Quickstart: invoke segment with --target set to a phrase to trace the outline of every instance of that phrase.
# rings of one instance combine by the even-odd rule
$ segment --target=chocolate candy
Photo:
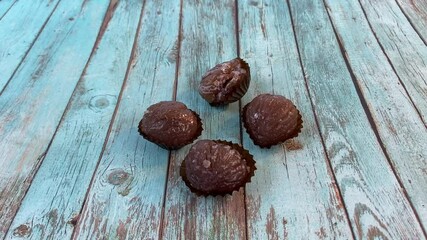
[[[220,140],[213,141],[211,140],[198,140],[191,148],[181,165],[181,176],[191,191],[199,195],[221,195],[230,194],[234,191],[238,190],[247,183],[254,174],[255,169],[255,162],[249,152],[238,145],[233,143]]]
[[[183,103],[175,101],[162,101],[151,106],[146,110],[143,117],[138,126],[139,133],[146,139],[166,149],[178,149],[192,142],[201,135],[202,130],[202,124],[198,114],[191,110]]]
[[[199,92],[202,97],[213,106],[228,104],[237,101],[246,93],[250,83],[250,69],[248,64],[240,58],[237,58],[217,65],[213,68],[207,71],[202,78],[199,87]]]
[[[254,99],[243,108],[243,122],[247,132],[255,144],[263,148],[269,148],[273,145],[275,145],[297,136],[300,132],[302,127],[302,119],[298,110],[292,102],[284,97],[279,95],[261,94]]]

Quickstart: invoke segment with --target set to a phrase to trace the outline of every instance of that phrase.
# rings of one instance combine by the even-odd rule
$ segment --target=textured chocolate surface
[[[255,163],[252,157],[248,152],[238,145],[223,141],[201,140],[193,145],[183,162],[181,168],[181,175],[189,188],[194,192],[200,195],[223,195],[237,190],[247,182],[249,181],[255,170]]]
[[[280,95],[263,94],[258,96],[245,106],[243,110],[243,119],[244,125],[249,135],[256,145],[267,148],[285,141],[286,140],[297,136],[301,130],[302,126],[302,119],[298,110],[290,100]]]
[[[163,101],[150,106],[145,112],[143,117],[139,124],[139,133],[148,140],[155,143],[164,148],[169,149],[177,149],[194,141],[197,137],[201,135],[202,129],[202,124],[198,115],[194,112],[186,107],[186,105],[180,102],[172,101]]]
[[[199,93],[204,99],[212,105],[222,105],[238,101],[246,92],[250,83],[250,70],[249,65],[240,58],[235,59],[219,64],[206,72],[201,81],[199,87]]]

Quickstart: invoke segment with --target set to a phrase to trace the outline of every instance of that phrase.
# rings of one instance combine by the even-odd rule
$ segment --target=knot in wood
[[[117,169],[119,170],[115,170],[108,175],[108,182],[113,185],[120,185],[124,183],[129,177],[129,174],[123,170],[121,169]]]
[[[24,224],[21,224],[21,225],[14,229],[13,234],[13,236],[18,237],[28,237],[31,233],[32,230],[31,229],[28,225]]]
[[[116,100],[116,96],[112,95],[108,95],[106,94],[104,95],[98,95],[91,98],[89,102],[89,108],[95,111],[95,112],[99,112],[108,107],[111,105],[115,105]]]

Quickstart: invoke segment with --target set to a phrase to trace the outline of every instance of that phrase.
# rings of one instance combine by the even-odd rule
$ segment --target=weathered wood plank
[[[18,1],[13,7],[0,21],[0,72],[2,73],[0,76],[0,94],[25,57],[47,22],[58,4],[59,0],[53,0],[48,3],[44,0],[35,0],[30,3],[25,1]]]
[[[291,8],[295,26],[296,36],[303,66],[325,146],[341,191],[356,238],[361,239],[387,238],[392,239],[419,239],[423,237],[423,233],[412,209],[390,166],[365,112],[358,95],[342,54],[327,13],[322,1],[302,0],[291,0]],[[316,49],[312,46],[322,46]]]
[[[408,93],[408,95],[420,114],[425,124],[427,123],[427,47],[414,30],[401,11],[395,1],[389,1],[381,2],[370,0],[361,0],[364,12],[375,35],[378,40],[381,47],[387,56]]]
[[[427,1],[407,0],[396,0],[396,1],[399,5],[399,6],[405,14],[405,15],[411,23],[414,28],[415,28],[417,32],[423,39],[425,44],[427,45]]]
[[[46,156],[35,177],[30,188],[23,201],[6,237],[8,239],[23,237],[23,232],[18,230],[27,227],[28,239],[69,239],[77,222],[86,192],[100,155],[126,71],[142,7],[142,2],[138,0],[132,1],[112,1],[99,34],[97,48],[91,58],[85,71],[72,97],[67,111]]]
[[[138,123],[144,112],[150,105],[162,100],[171,100],[176,66],[176,46],[178,38],[180,1],[168,1],[146,0],[144,7],[143,14],[129,68],[128,78],[125,83],[122,95],[107,144],[94,178],[82,215],[74,234],[74,239],[153,239],[158,238],[161,222],[161,216],[167,173],[169,152],[143,139],[137,132]]]
[[[244,144],[254,155],[257,161],[258,170],[252,182],[247,188],[247,220],[250,239],[315,239],[319,238],[342,239],[351,239],[352,235],[343,204],[331,170],[326,157],[305,84],[296,46],[287,1],[275,0],[265,0],[261,1],[245,0],[239,2],[240,44],[240,50],[242,57],[250,63],[253,79],[249,93],[243,99],[242,103],[247,104],[255,96],[262,93],[271,93],[283,95],[292,100],[300,110],[303,117],[304,127],[299,137],[282,145],[275,146],[270,149],[262,149],[254,145],[248,134],[244,133]]]
[[[45,156],[45,152],[52,138],[74,89],[89,57],[108,5],[108,1],[91,1],[82,6],[82,1],[65,1],[60,3],[39,38],[35,43],[27,57],[16,73],[11,82],[0,97],[0,167],[0,218],[0,239],[4,236],[39,165]]]
[[[427,130],[425,125],[412,104],[406,92],[381,49],[372,33],[358,1],[354,0],[332,1],[326,0],[328,10],[340,42],[345,50],[345,55],[354,74],[354,79],[372,115],[373,120],[390,161],[407,192],[414,207],[417,211],[423,225],[427,227],[427,193],[425,189],[427,182]]]
[[[18,0],[1,0],[0,3],[0,21],[4,16],[17,1]]]
[[[179,72],[177,90],[177,100],[186,103],[188,107],[199,113],[204,125],[204,130],[200,139],[221,139],[240,143],[239,106],[237,102],[224,107],[212,107],[199,96],[197,89],[198,85],[204,72],[221,62],[233,59],[237,54],[237,48],[234,19],[234,0],[220,1],[201,1],[192,0],[183,2],[182,11],[182,24],[181,33],[183,37],[181,43]],[[245,239],[245,213],[243,189],[225,197],[198,197],[189,190],[179,175],[179,167],[190,147],[186,146],[178,151],[174,151],[171,155],[166,197],[163,232],[163,238],[169,239]]]

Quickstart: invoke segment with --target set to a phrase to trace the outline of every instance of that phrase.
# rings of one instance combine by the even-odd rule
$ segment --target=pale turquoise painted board
[[[64,111],[89,57],[108,5],[108,1],[89,1],[82,7],[82,1],[64,2],[60,4],[17,72],[11,82],[0,97],[0,167],[0,227],[0,239],[4,236],[34,175],[43,159],[48,145],[52,138]]]
[[[179,55],[180,59],[178,74],[176,99],[183,102],[191,109],[197,112],[202,119],[204,131],[199,139],[221,139],[240,143],[239,103],[236,102],[224,107],[212,107],[198,94],[198,86],[202,76],[205,72],[217,64],[237,57],[237,47],[234,17],[234,0],[220,1],[211,0],[205,1],[185,0],[182,7],[182,25],[181,29],[182,39]],[[179,150],[172,152],[170,161],[169,174],[166,195],[163,235],[164,239],[245,239],[245,215],[243,188],[231,196],[221,197],[198,197],[189,190],[179,175],[179,169],[182,161],[191,146],[187,146]]]
[[[3,0],[1,1],[0,2],[0,21],[4,16],[16,2],[18,0]]]
[[[323,2],[307,0],[291,0],[291,7],[297,40],[303,66],[312,101],[321,131],[322,137],[345,203],[356,238],[361,239],[387,238],[392,239],[419,239],[423,237],[422,231],[410,204],[397,180],[377,139],[360,100],[352,79],[351,74],[348,70]]]
[[[409,96],[423,119],[425,125],[427,125],[427,47],[406,19],[396,3],[391,1],[380,2],[372,0],[360,0],[370,25],[383,50],[386,54],[399,78],[401,82],[407,91]]]
[[[94,52],[82,77],[72,97],[66,112],[50,147],[19,209],[5,239],[18,239],[28,234],[27,239],[69,239],[77,222],[88,187],[103,147],[122,84],[124,79],[142,8],[142,3],[138,0],[132,1],[112,1],[105,18],[96,44],[97,48]],[[19,229],[30,229],[23,233]]]
[[[235,126],[236,103],[220,109],[210,107],[194,91],[203,72],[225,58],[235,56],[238,46],[234,33],[229,34],[236,24],[230,17],[234,3],[184,2],[183,30],[191,30],[182,35],[181,65],[176,62],[181,44],[178,40],[180,3],[159,3],[147,0],[135,50],[130,55],[132,34],[127,37],[126,51],[117,48],[119,36],[112,41],[99,41],[114,33],[105,32],[109,20],[111,30],[114,21],[112,11],[106,14],[99,38],[95,39],[108,5],[108,1],[83,1],[74,6],[73,10],[65,9],[61,17],[55,12],[21,66],[0,98],[0,138],[0,165],[6,169],[0,169],[0,240],[4,237],[6,227],[2,221],[6,210],[8,226],[29,185],[33,183],[7,238],[29,235],[33,239],[65,236],[69,238],[75,222],[79,225],[72,238],[168,238],[246,238],[264,239],[299,238],[352,238],[340,194],[343,195],[356,238],[383,237],[421,239],[425,238],[402,188],[394,178],[386,161],[389,156],[403,185],[410,190],[409,196],[421,220],[424,216],[425,154],[423,120],[415,118],[418,111],[410,110],[411,102],[396,82],[401,78],[396,61],[392,60],[397,76],[387,61],[391,54],[381,56],[381,48],[372,41],[360,7],[357,1],[349,8],[329,9],[330,13],[343,10],[343,19],[333,20],[339,27],[340,40],[348,50],[343,59],[321,1],[291,1],[291,16],[284,1],[247,1],[239,10],[240,26],[255,26],[250,28],[240,27],[241,56],[248,56],[254,76],[263,80],[243,98],[243,104],[267,87],[295,98],[306,122],[303,132],[296,140],[270,150],[259,150],[243,132],[245,145],[261,159],[261,168],[247,190],[247,198],[242,190],[230,198],[202,200],[192,197],[178,176],[178,166],[189,147],[171,154],[143,140],[136,132],[136,126],[146,107],[159,99],[167,100],[172,98],[174,79],[178,86],[177,98],[209,119],[203,137],[226,138],[237,142],[241,140]],[[83,202],[84,190],[91,179],[78,174],[89,175],[95,169],[110,119],[113,119],[112,131],[86,201],[83,216],[75,216]],[[383,154],[367,121],[356,92],[360,88],[363,97],[368,100],[368,108],[388,155]],[[141,2],[116,10],[134,14],[141,10]],[[350,60],[351,70],[355,69],[356,90],[343,60]],[[310,218],[288,217],[292,211],[310,211]],[[98,72],[103,64],[116,67],[116,73]],[[48,152],[45,152],[62,116],[63,120]],[[412,64],[411,59],[403,55],[402,71]],[[114,87],[98,84],[102,77],[114,82]],[[297,46],[294,41],[290,16],[296,24]],[[72,96],[73,90],[82,72],[87,66],[86,73]],[[117,96],[123,77],[128,81],[122,93]],[[115,103],[114,97],[120,98],[118,111],[111,116]],[[349,12],[356,13],[354,23],[345,19]],[[303,71],[299,63],[297,48],[301,51]],[[354,39],[344,35],[358,30]],[[34,220],[26,211],[40,214]],[[71,100],[63,117],[62,113],[70,96]],[[397,11],[390,19],[402,19]],[[64,210],[64,215],[52,210],[56,207]],[[80,3],[84,10],[74,16]],[[298,202],[282,202],[286,199],[297,198]],[[363,202],[355,207],[352,214],[350,204]],[[305,87],[303,72],[308,83],[309,93]],[[48,189],[56,195],[40,193]],[[137,29],[134,15],[132,32]],[[328,160],[321,145],[323,138]],[[125,62],[117,63],[111,54]],[[98,50],[89,55],[94,44]],[[261,200],[248,198],[259,194]],[[312,105],[317,115],[310,115]],[[371,161],[371,157],[377,157],[382,161]],[[71,196],[65,193],[67,188],[72,190]],[[379,194],[370,196],[369,189]],[[40,172],[32,179],[40,164]],[[76,202],[69,202],[74,193]],[[273,191],[282,188],[286,190],[278,193]],[[171,159],[168,174],[168,155]],[[268,161],[273,150],[273,161]],[[245,227],[245,218],[251,223]],[[245,200],[248,207],[245,217]],[[77,160],[68,163],[64,159]],[[368,38],[366,46],[361,43]],[[120,75],[120,80],[111,78]],[[279,81],[290,78],[294,81]],[[125,77],[124,68],[129,70]]]
[[[17,68],[21,63],[36,39],[58,4],[59,0],[48,1],[42,0],[35,0],[30,2],[26,1],[18,1],[0,21],[0,72],[2,73],[0,76],[0,93],[5,87]],[[55,29],[50,29],[51,31],[55,31]]]
[[[138,134],[137,126],[145,111],[150,105],[159,101],[172,99],[176,65],[176,45],[178,40],[179,14],[180,5],[179,1],[167,1],[147,0],[144,7],[142,19],[130,63],[128,77],[125,81],[124,87],[106,147],[94,176],[81,217],[77,225],[73,238],[78,239],[157,239],[159,235],[167,173],[169,152],[144,139]]]
[[[286,143],[275,146],[270,149],[262,149],[255,145],[245,131],[243,135],[243,143],[252,153],[257,161],[258,169],[252,183],[247,186],[246,193],[248,239],[351,239],[352,235],[343,204],[324,150],[307,91],[292,28],[291,16],[286,1],[276,0],[263,0],[259,1],[243,0],[239,2],[239,16],[240,50],[241,56],[251,65],[252,80],[250,90],[244,97],[242,101],[242,106],[251,101],[257,94],[270,93],[282,95],[293,101],[300,111],[304,122],[302,131],[298,137]]]
[[[424,42],[427,46],[427,1],[419,0],[396,0],[396,1],[405,14],[407,18],[424,41]]]
[[[427,193],[426,189],[427,179],[426,171],[427,167],[427,129],[414,107],[402,85],[381,49],[370,28],[359,3],[357,0],[348,0],[336,1],[326,0],[328,11],[338,34],[339,39],[345,50],[345,55],[354,74],[356,84],[365,100],[390,161],[405,189],[424,227],[427,227]]]

